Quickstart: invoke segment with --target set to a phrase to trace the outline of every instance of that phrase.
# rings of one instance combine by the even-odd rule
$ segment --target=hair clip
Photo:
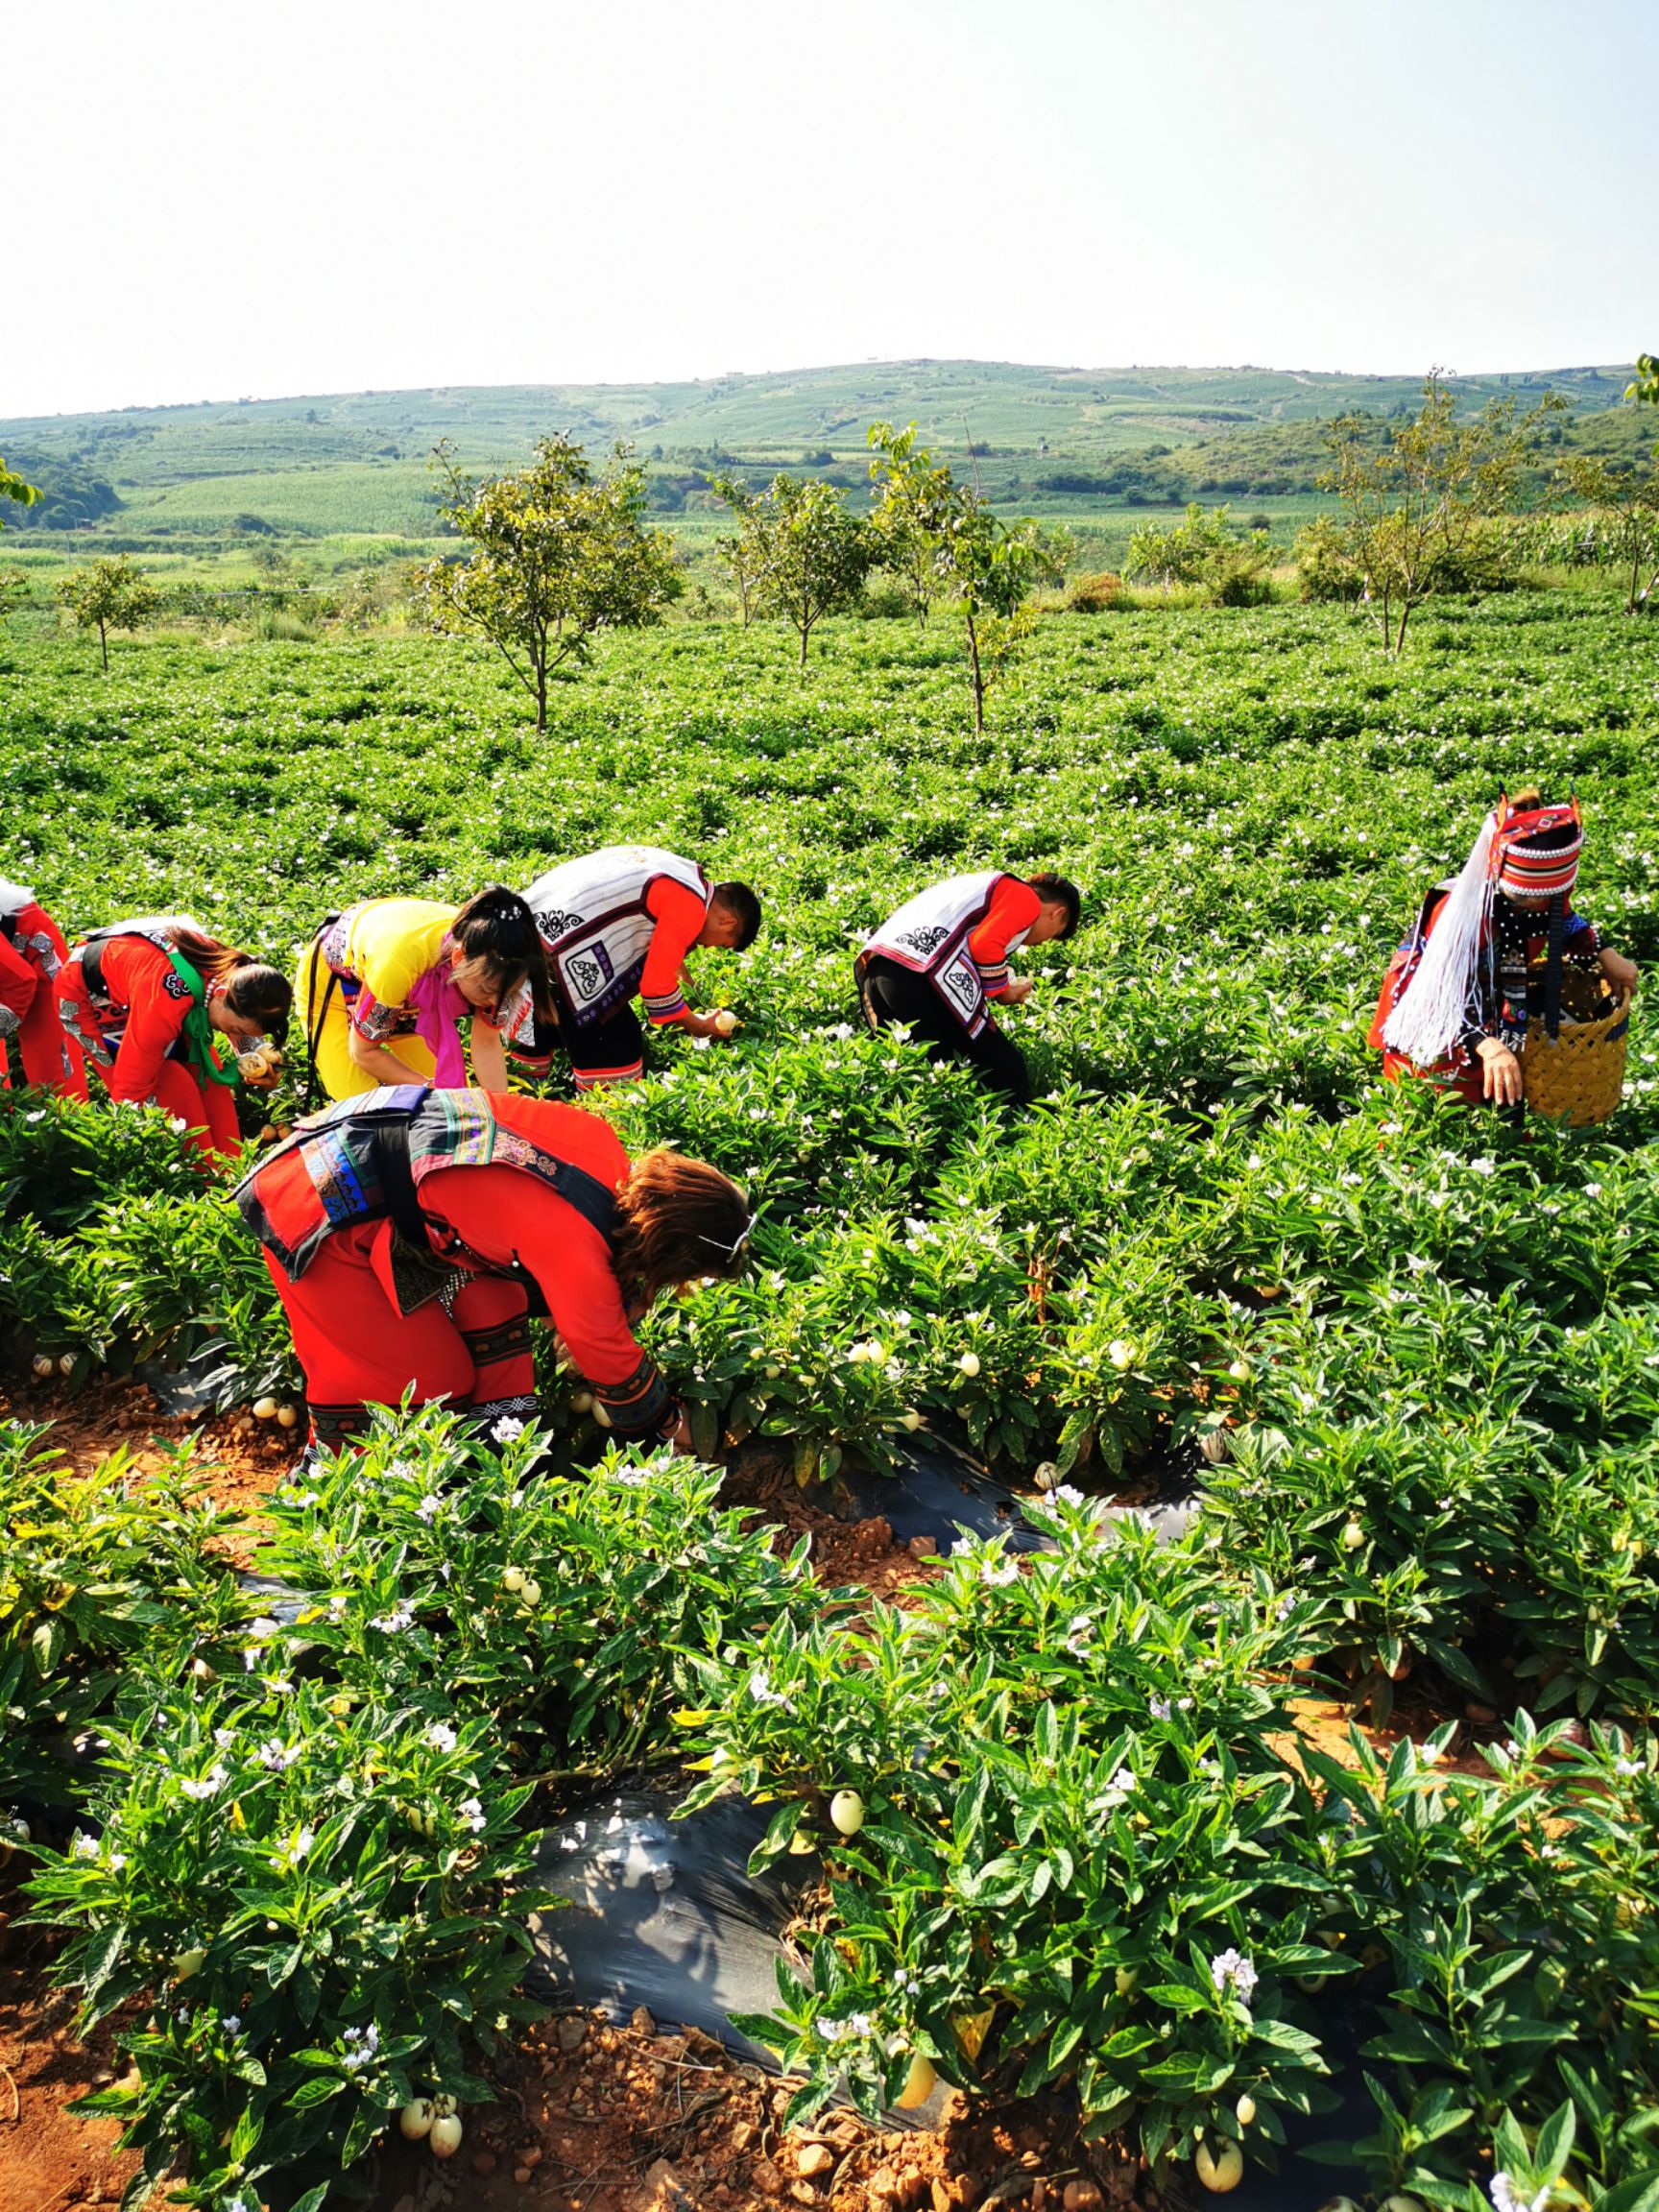
[[[709,1244],[720,1251],[729,1259],[735,1258],[750,1238],[757,1217],[752,1214],[737,1237],[729,1245],[720,1240],[699,1234],[698,1240]]]

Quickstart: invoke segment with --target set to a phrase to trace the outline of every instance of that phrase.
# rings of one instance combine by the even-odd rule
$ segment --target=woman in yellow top
[[[417,898],[371,899],[329,918],[301,958],[296,996],[304,1022],[313,1074],[332,1100],[386,1086],[425,1080],[445,1088],[466,1087],[467,1076],[460,1023],[469,1019],[475,1087],[503,1093],[508,1087],[502,1030],[520,1019],[526,994],[543,1020],[552,1020],[543,946],[533,916],[521,896],[493,884],[461,906]]]

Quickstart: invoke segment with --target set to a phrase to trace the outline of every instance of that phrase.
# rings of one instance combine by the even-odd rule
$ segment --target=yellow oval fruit
[[[435,2119],[431,2126],[428,2139],[434,2155],[442,2161],[452,2157],[460,2148],[463,2137],[463,2128],[460,2119],[451,2113]]]
[[[72,1373],[75,1363],[75,1357],[73,1353],[66,1352],[60,1356],[58,1363],[59,1371],[62,1376],[67,1377]]]
[[[1241,2128],[1246,2128],[1254,2123],[1257,2112],[1257,2104],[1253,2096],[1247,2092],[1239,2095],[1235,2107],[1235,2115]]]
[[[918,2053],[913,2056],[904,2083],[896,2102],[899,2109],[915,2109],[926,2104],[932,2093],[937,2081],[937,2073],[933,2062],[926,2054]]]
[[[204,1948],[197,1946],[175,1953],[171,1961],[172,1978],[176,1982],[181,1983],[191,1978],[200,1970],[205,1956]]]
[[[1350,1551],[1359,1549],[1365,1541],[1365,1534],[1362,1527],[1357,1520],[1350,1520],[1344,1527],[1341,1532],[1340,1542],[1343,1549]]]
[[[541,1585],[533,1577],[525,1577],[520,1592],[521,1600],[527,1607],[534,1608],[540,1604],[541,1597]]]
[[[922,1427],[922,1414],[914,1408],[907,1408],[901,1417],[901,1425],[908,1431],[914,1432]]]
[[[399,2113],[399,2126],[402,2135],[409,2140],[420,2140],[429,2134],[434,2124],[434,2114],[431,2102],[423,2098],[417,2098],[404,2104]]]
[[[981,1369],[981,1363],[978,1355],[972,1351],[962,1354],[957,1363],[960,1373],[971,1379],[977,1377]]]
[[[1225,1463],[1231,1457],[1231,1444],[1227,1430],[1218,1427],[1205,1431],[1200,1439],[1200,1451],[1206,1461],[1213,1465]]]
[[[270,1420],[276,1417],[277,1410],[277,1402],[274,1396],[266,1395],[253,1402],[252,1411],[255,1418],[262,1420]]]
[[[1307,1673],[1313,1670],[1315,1663],[1314,1655],[1304,1652],[1295,1655],[1291,1662],[1292,1670],[1299,1673]]]
[[[1132,1343],[1122,1338],[1115,1338],[1108,1345],[1108,1358],[1112,1366],[1118,1372],[1126,1372],[1135,1362],[1135,1349]]]
[[[728,1009],[722,1009],[714,1016],[714,1028],[721,1037],[729,1037],[736,1030],[738,1019],[734,1012]]]
[[[1253,1371],[1249,1362],[1241,1358],[1233,1360],[1228,1366],[1228,1375],[1234,1382],[1241,1383],[1251,1379]]]
[[[39,1379],[49,1377],[55,1370],[55,1363],[51,1356],[42,1353],[35,1356],[32,1364],[34,1375]]]
[[[276,1417],[279,1426],[285,1429],[291,1429],[298,1424],[298,1410],[291,1405],[284,1404],[277,1407]]]
[[[510,1566],[502,1573],[502,1587],[511,1594],[517,1595],[523,1590],[527,1579],[523,1570],[516,1566]]]
[[[1426,2212],[1426,2208],[1418,2198],[1409,2194],[1398,2193],[1385,2198],[1379,2208],[1379,2212]]]
[[[1208,2190],[1214,2193],[1229,2193],[1238,2186],[1243,2175],[1243,2158],[1240,2147],[1231,2140],[1223,2140],[1214,2153],[1202,2142],[1195,2152],[1194,2165],[1199,2181]]]
[[[851,1837],[858,1833],[865,1821],[865,1805],[861,1796],[855,1790],[844,1789],[835,1792],[830,1801],[830,1814],[832,1824],[842,1836]]]

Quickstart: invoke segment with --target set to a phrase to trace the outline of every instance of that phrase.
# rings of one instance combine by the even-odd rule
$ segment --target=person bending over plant
[[[204,1159],[234,1156],[242,1145],[232,1092],[239,1078],[263,1091],[277,1082],[292,995],[286,976],[203,931],[189,917],[161,915],[122,922],[93,932],[74,946],[53,981],[63,1028],[100,1072],[113,1100],[156,1104],[181,1123]],[[233,1046],[234,1058],[222,1053],[221,1038]]]
[[[1617,995],[1634,991],[1639,976],[1635,964],[1604,945],[1595,926],[1573,910],[1571,898],[1584,843],[1578,801],[1548,805],[1530,786],[1501,802],[1484,822],[1461,872],[1430,890],[1384,976],[1368,1042],[1383,1053],[1383,1071],[1392,1081],[1404,1074],[1426,1076],[1472,1103],[1519,1104],[1523,1097],[1522,1053],[1529,1017],[1540,1016],[1553,1035],[1561,1015],[1563,969],[1604,979]]]
[[[491,885],[461,906],[415,898],[371,899],[328,918],[301,958],[297,980],[314,1075],[329,1098],[339,1099],[425,1077],[445,1088],[466,1086],[467,1072],[460,1024],[469,1018],[473,1076],[481,1090],[505,1091],[508,1077],[501,1032],[527,1009],[547,1007],[545,963],[541,938],[524,902],[504,886]]]
[[[262,1246],[305,1375],[313,1443],[336,1447],[368,1427],[368,1406],[444,1400],[469,1410],[481,1431],[537,1411],[530,1326],[532,1289],[619,1438],[690,1447],[688,1421],[632,1331],[659,1292],[705,1277],[737,1274],[752,1225],[745,1194],[715,1167],[660,1149],[633,1164],[603,1118],[574,1106],[511,1094],[409,1085],[325,1109],[266,1156],[236,1189],[237,1205]]]
[[[1011,975],[1011,952],[1072,936],[1080,920],[1081,895],[1069,878],[1045,872],[1027,880],[1004,872],[990,871],[952,878],[916,895],[872,934],[855,957],[855,974],[865,1017],[873,1029],[902,1024],[928,1046],[930,1058],[965,1061],[988,1088],[1020,1104],[1029,1099],[1029,1078],[1023,1055],[992,1019],[991,1003],[1021,1004],[1031,995],[1032,982]]]
[[[655,846],[626,845],[605,849],[549,869],[524,892],[546,948],[554,1016],[523,1019],[514,1035],[514,1055],[536,1073],[546,1074],[559,1048],[569,1057],[577,1091],[637,1079],[643,1071],[644,1038],[631,1002],[637,994],[654,1028],[680,1027],[694,1038],[725,1039],[737,1025],[730,1013],[697,1014],[686,1001],[686,955],[697,946],[744,950],[756,940],[762,920],[761,901],[746,883],[734,880],[710,883],[698,864]]]
[[[0,1088],[10,1088],[7,1043],[14,1040],[23,1083],[84,1097],[86,1086],[81,1050],[65,1035],[54,988],[55,979],[67,956],[67,945],[59,926],[27,887],[0,878]]]

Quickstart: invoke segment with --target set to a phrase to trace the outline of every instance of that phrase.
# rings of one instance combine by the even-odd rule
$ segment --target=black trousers
[[[565,1052],[581,1089],[607,1080],[622,1080],[638,1073],[643,1060],[644,1039],[640,1023],[631,1004],[626,1001],[610,1014],[589,1022],[535,1023],[532,1037],[527,1046],[514,1047],[514,1057],[544,1075],[557,1050]]]
[[[930,1059],[955,1060],[971,1066],[983,1086],[1018,1104],[1029,1102],[1030,1080],[1023,1055],[991,1019],[975,1039],[970,1036],[927,979],[880,954],[874,954],[863,964],[858,982],[864,1012],[873,1029],[904,1022],[918,1040],[926,1044]]]

